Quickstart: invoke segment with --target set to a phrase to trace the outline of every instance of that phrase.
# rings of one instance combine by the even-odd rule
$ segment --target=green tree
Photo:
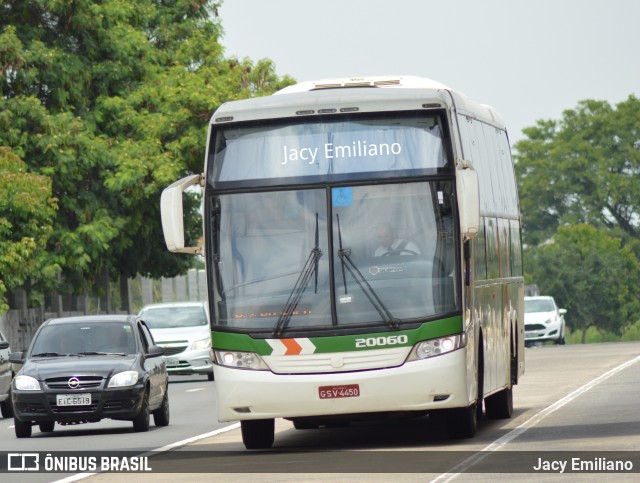
[[[550,238],[559,226],[578,223],[587,223],[600,227],[623,230],[630,238],[638,238],[640,218],[640,130],[640,100],[632,95],[613,109],[606,101],[585,100],[579,103],[577,109],[564,111],[561,121],[538,121],[536,125],[523,131],[527,138],[514,144],[525,244],[536,245]]]
[[[7,291],[27,285],[42,289],[33,291],[32,295],[41,294],[43,289],[50,285],[55,278],[58,267],[50,262],[45,249],[52,227],[57,201],[51,197],[51,180],[45,177],[33,174],[28,172],[26,163],[5,147],[0,147],[0,315],[8,309],[5,296]]]
[[[630,246],[623,246],[621,239],[611,235],[609,231],[584,224],[560,227],[551,240],[536,247],[531,247],[526,253],[527,276],[536,281],[542,293],[553,294],[559,305],[569,310],[566,316],[568,325],[575,330],[581,330],[583,343],[587,329],[593,325],[603,331],[609,331],[619,335],[629,326],[637,321],[640,308],[640,300],[638,296],[638,287],[640,283],[640,266],[638,259]]]
[[[289,77],[278,78],[272,62],[226,59],[219,41],[223,30],[216,12],[220,2],[208,0],[137,1],[117,0],[93,1],[25,0],[2,2],[0,21],[0,145],[8,146],[28,163],[29,171],[50,177],[59,208],[47,248],[62,270],[67,287],[60,288],[65,293],[85,290],[104,274],[171,276],[184,272],[194,259],[166,252],[159,219],[159,199],[162,189],[181,176],[202,171],[208,119],[217,107],[226,100],[268,94],[293,82]],[[201,229],[197,219],[197,201],[191,203],[191,221],[187,223],[188,237],[197,238]]]

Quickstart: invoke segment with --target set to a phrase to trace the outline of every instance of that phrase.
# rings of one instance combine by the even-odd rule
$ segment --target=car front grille
[[[178,354],[185,351],[188,346],[188,341],[169,341],[156,344],[161,347],[164,351],[164,355],[167,356]]]
[[[62,377],[45,379],[45,384],[51,389],[58,389],[69,390],[86,389],[100,387],[103,381],[103,378],[98,376],[70,376],[66,377]],[[69,384],[69,381],[72,377],[78,380],[78,385],[72,388]]]
[[[540,324],[525,324],[525,331],[531,331],[540,330],[544,330],[546,327],[544,325]]]

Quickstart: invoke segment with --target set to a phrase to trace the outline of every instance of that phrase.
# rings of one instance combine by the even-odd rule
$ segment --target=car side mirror
[[[155,357],[162,356],[164,353],[164,349],[159,346],[155,345],[151,345],[148,350],[147,357]]]
[[[24,362],[24,352],[12,352],[9,356],[9,361],[10,363],[23,364]]]
[[[565,315],[567,312],[567,310],[563,308],[559,309],[559,314],[561,315]]]
[[[9,344],[10,345],[8,341],[0,341],[0,349],[5,349],[9,348]]]

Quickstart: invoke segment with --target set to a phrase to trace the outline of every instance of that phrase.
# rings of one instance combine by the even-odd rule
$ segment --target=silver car
[[[12,404],[10,394],[10,390],[12,378],[12,366],[9,360],[9,355],[11,351],[9,342],[0,331],[0,411],[3,418],[9,418],[13,416]]]
[[[211,332],[207,307],[204,302],[177,302],[145,305],[138,315],[149,327],[157,345],[163,348],[167,370],[170,375],[206,375],[210,381],[214,380]]]

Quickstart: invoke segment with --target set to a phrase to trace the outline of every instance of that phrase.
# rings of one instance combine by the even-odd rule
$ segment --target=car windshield
[[[173,307],[150,307],[142,310],[140,316],[145,322],[150,329],[175,328],[202,326],[208,325],[206,313],[203,306],[175,306]]]
[[[554,306],[553,302],[549,299],[533,299],[529,300],[525,300],[525,313],[550,312],[554,311]]]
[[[45,326],[37,335],[31,350],[31,357],[47,357],[73,355],[118,354],[131,354],[136,352],[135,340],[132,327],[129,323],[95,322],[79,323],[75,322],[67,324],[53,324]]]

